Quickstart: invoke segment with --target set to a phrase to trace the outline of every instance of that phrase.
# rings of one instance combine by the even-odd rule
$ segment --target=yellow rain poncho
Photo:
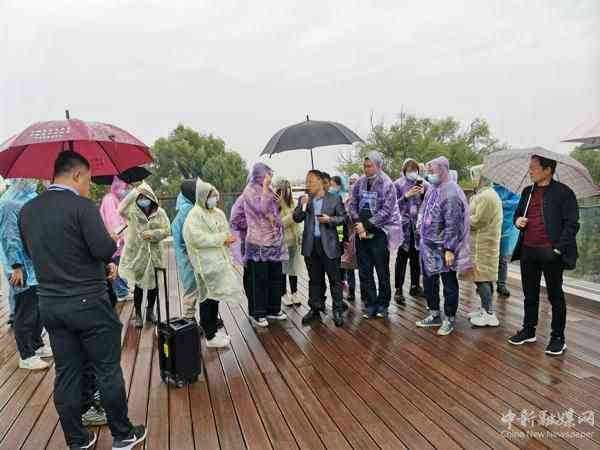
[[[485,187],[470,199],[470,227],[471,257],[474,267],[469,278],[476,282],[496,282],[498,275],[498,265],[500,246],[501,231],[503,216],[501,199],[491,187]]]
[[[119,206],[118,212],[129,222],[126,231],[125,246],[120,260],[119,275],[143,289],[154,289],[156,286],[154,268],[166,268],[164,253],[160,243],[170,235],[170,224],[169,219],[165,211],[159,207],[158,199],[149,185],[143,183],[131,191],[123,200]],[[137,204],[137,200],[140,193],[152,201],[151,213],[148,217]],[[147,231],[150,235],[150,240],[144,240],[142,236]]]
[[[241,292],[229,248],[224,244],[230,233],[228,221],[224,213],[219,208],[207,209],[206,202],[211,191],[217,192],[213,186],[198,179],[196,185],[196,204],[189,213],[183,228],[183,234],[189,257],[195,273],[199,290],[198,300],[201,302],[207,299],[236,303],[240,302]]]

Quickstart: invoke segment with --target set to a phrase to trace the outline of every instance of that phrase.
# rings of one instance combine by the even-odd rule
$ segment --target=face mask
[[[441,182],[439,175],[435,174],[431,174],[428,178],[430,183],[433,185],[439,185]]]
[[[407,172],[406,175],[407,179],[414,181],[416,181],[418,177],[418,172]]]
[[[341,190],[340,189],[339,187],[335,187],[333,186],[329,188],[329,191],[332,193],[337,193]]]
[[[206,204],[208,209],[213,209],[217,206],[218,200],[218,198],[216,197],[211,197],[207,200]]]
[[[151,204],[151,200],[146,198],[142,198],[137,201],[138,206],[139,206],[142,208],[148,208]]]

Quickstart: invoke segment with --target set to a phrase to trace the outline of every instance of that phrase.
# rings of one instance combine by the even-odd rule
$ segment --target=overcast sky
[[[62,118],[67,106],[73,117],[112,123],[126,129],[150,145],[180,123],[221,137],[252,164],[272,134],[282,127],[302,120],[308,113],[313,119],[341,121],[365,138],[369,131],[371,111],[377,121],[393,122],[401,111],[433,117],[454,116],[464,124],[477,116],[487,119],[496,137],[514,147],[541,145],[557,151],[568,151],[572,147],[558,142],[580,123],[600,119],[600,0],[393,0],[353,1],[302,0],[219,1],[0,0],[0,142],[35,121]],[[277,173],[297,177],[310,164],[307,152],[292,152],[270,160]],[[333,170],[337,152],[321,148],[316,156],[319,167]]]

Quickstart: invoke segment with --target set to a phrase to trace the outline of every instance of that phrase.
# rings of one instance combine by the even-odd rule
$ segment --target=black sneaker
[[[564,338],[561,338],[552,336],[550,342],[547,347],[545,351],[546,354],[554,356],[558,356],[562,355],[567,348]]]
[[[314,309],[310,309],[308,313],[302,318],[302,325],[306,325],[310,323],[315,320],[320,320],[321,318],[320,313],[319,311]]]
[[[394,300],[397,301],[395,302],[401,305],[405,304],[405,298],[403,294],[402,289],[397,289],[394,296]]]
[[[532,343],[536,341],[535,330],[527,329],[522,329],[516,334],[508,339],[508,343],[515,345],[521,345],[527,343]]]
[[[130,450],[134,448],[138,444],[146,439],[146,428],[142,425],[134,427],[132,433],[127,438],[117,439],[113,440],[112,450]]]
[[[510,292],[507,288],[503,286],[499,286],[497,289],[497,293],[499,297],[507,298],[510,297],[511,293]]]
[[[424,298],[425,296],[423,289],[419,286],[414,286],[410,289],[409,293],[412,297],[417,298]]]
[[[90,449],[94,447],[96,443],[97,439],[97,437],[96,433],[88,432],[90,434],[86,443],[82,445],[78,445],[70,446],[69,449],[72,450],[79,450]]]

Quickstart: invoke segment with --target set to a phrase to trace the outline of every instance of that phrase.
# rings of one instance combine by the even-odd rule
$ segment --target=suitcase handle
[[[155,277],[156,287],[158,291],[159,285],[159,272],[162,272],[163,277],[163,281],[165,300],[166,313],[167,325],[170,321],[170,315],[169,302],[167,280],[167,273],[166,269],[155,267]],[[160,310],[161,312],[160,303],[160,295],[158,295],[158,299],[159,299],[157,307],[158,322],[159,324],[162,322],[161,315]]]

